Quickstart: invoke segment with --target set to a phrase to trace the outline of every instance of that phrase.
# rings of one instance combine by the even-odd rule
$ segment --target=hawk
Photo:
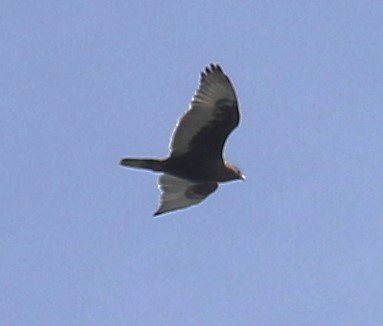
[[[158,180],[158,185],[161,192],[160,205],[154,216],[198,204],[218,188],[218,183],[240,179],[244,180],[244,176],[234,164],[227,162],[223,159],[223,151],[226,139],[233,130],[238,126],[240,118],[237,98],[231,81],[218,64],[210,64],[201,74],[199,86],[193,97],[189,108],[180,118],[173,132],[170,143],[170,154],[166,159],[144,158],[123,158],[120,162],[121,166],[146,169],[163,173]]]

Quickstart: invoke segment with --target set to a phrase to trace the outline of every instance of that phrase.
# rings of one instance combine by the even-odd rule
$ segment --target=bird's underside
[[[232,164],[224,162],[222,158],[223,147],[228,136],[239,123],[239,112],[235,93],[230,81],[218,65],[211,64],[201,75],[200,85],[192,100],[190,108],[179,120],[172,136],[170,147],[171,151],[169,157],[165,159],[145,158],[123,158],[120,165],[137,168],[141,168],[163,173],[158,180],[158,185],[161,192],[160,205],[154,216],[170,211],[196,205],[217,189],[218,183],[243,178],[239,170]]]

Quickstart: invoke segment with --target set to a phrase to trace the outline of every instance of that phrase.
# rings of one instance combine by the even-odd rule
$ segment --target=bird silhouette
[[[146,158],[124,158],[119,162],[123,166],[150,170],[163,173],[158,180],[158,185],[161,192],[160,205],[154,216],[198,204],[218,188],[218,183],[240,179],[244,180],[244,176],[234,164],[227,162],[223,159],[223,151],[226,139],[233,130],[238,126],[240,118],[237,99],[233,85],[218,64],[211,64],[201,73],[200,84],[192,99],[189,109],[181,116],[173,132],[170,143],[170,154],[166,159]]]

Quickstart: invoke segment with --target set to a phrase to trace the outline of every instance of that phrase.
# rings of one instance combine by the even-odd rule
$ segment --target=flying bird
[[[218,183],[240,179],[244,180],[244,176],[234,164],[228,162],[223,159],[223,150],[227,136],[238,126],[240,118],[237,98],[231,81],[218,64],[210,64],[201,74],[199,86],[193,97],[189,108],[180,118],[173,132],[170,143],[170,154],[166,159],[146,158],[123,158],[119,164],[129,167],[146,169],[163,173],[158,180],[158,185],[161,192],[160,205],[154,216],[198,204],[218,188]]]

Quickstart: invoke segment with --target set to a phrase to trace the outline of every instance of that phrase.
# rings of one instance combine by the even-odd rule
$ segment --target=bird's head
[[[242,173],[240,169],[235,165],[231,163],[227,162],[225,162],[225,165],[228,170],[228,180],[233,180],[237,179],[244,180],[246,179],[244,175]]]

